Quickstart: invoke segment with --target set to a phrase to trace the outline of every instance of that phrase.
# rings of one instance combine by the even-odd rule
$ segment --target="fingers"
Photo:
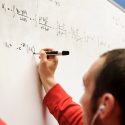
[[[53,49],[51,48],[43,48],[45,49],[41,49],[41,51],[39,52],[40,56],[43,52],[44,51],[53,51]]]
[[[45,48],[42,50],[47,51],[53,51],[55,49],[49,48]],[[50,55],[52,56],[47,55],[47,59],[53,59],[55,56]]]
[[[45,48],[42,50],[47,51],[53,51],[55,49],[49,48]]]
[[[41,49],[40,53],[39,51],[40,55],[39,58],[43,60],[50,59],[48,60],[53,59],[58,58],[54,55],[48,55],[47,56],[46,51],[53,51],[55,49],[49,48],[43,48],[45,49]]]
[[[47,56],[44,50],[41,50],[40,52],[40,56],[38,57],[42,60],[40,61],[46,61],[47,60]]]

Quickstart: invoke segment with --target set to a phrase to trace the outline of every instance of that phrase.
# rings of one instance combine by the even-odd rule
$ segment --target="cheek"
[[[84,94],[81,98],[80,102],[82,106],[84,115],[86,117],[88,117],[90,113],[90,104],[89,99],[88,99],[86,94]]]
[[[90,100],[89,96],[86,95],[88,94],[84,94],[81,98],[80,102],[83,108],[83,115],[84,113],[83,117],[85,125],[87,124],[88,125],[90,123],[92,115],[91,116],[91,112],[90,108],[91,110],[90,105]]]
[[[86,93],[81,97],[80,102],[83,108],[91,106],[90,105],[90,100],[89,95],[87,95]]]

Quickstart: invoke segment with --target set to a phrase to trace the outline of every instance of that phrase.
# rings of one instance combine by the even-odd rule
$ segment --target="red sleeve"
[[[0,120],[0,125],[7,125],[1,118]]]
[[[59,124],[60,125],[83,125],[83,113],[82,109],[79,105],[72,101],[72,99],[63,89],[59,84],[57,84],[48,92],[43,101],[44,103],[48,108],[50,112],[57,120]]]

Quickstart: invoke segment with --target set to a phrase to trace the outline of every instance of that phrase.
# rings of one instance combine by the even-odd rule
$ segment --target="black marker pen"
[[[62,56],[69,55],[69,51],[46,51],[46,54],[49,55],[57,55],[57,56],[61,55]],[[39,53],[32,53],[35,54],[41,54]]]

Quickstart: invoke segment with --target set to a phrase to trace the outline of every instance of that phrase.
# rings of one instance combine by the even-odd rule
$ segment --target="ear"
[[[113,95],[109,93],[106,93],[101,97],[99,103],[100,101],[100,106],[102,103],[105,107],[103,111],[99,113],[101,114],[98,116],[102,119],[104,119],[112,115],[113,110],[115,109],[115,99]]]

